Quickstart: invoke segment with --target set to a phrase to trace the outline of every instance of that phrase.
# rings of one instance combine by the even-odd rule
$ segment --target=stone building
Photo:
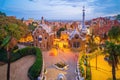
[[[36,28],[35,29],[33,32],[34,46],[36,46],[43,50],[48,50],[53,46],[54,36],[55,38],[55,34],[56,33],[52,32],[51,27],[45,24],[44,23],[43,17],[42,16],[42,20],[38,27]]]
[[[77,25],[79,26],[77,27],[71,32],[69,34],[69,44],[71,48],[71,49],[76,50],[84,50],[85,48],[86,41],[87,29],[85,25],[85,10],[83,6],[83,14],[82,18],[83,16],[81,27],[79,27],[81,25]]]
[[[83,6],[83,16],[81,24],[82,22],[82,24],[77,26],[77,23],[74,23],[75,27],[74,28],[70,30],[70,29],[65,30],[67,31],[62,31],[61,34],[61,36],[59,40],[57,39],[56,43],[55,40],[56,40],[55,37],[55,30],[53,33],[52,28],[53,24],[52,26],[46,24],[43,17],[42,16],[41,23],[39,25],[33,32],[34,46],[36,46],[42,49],[43,50],[47,50],[53,47],[53,45],[57,44],[58,45],[59,43],[59,47],[64,48],[64,47],[66,48],[70,48],[74,50],[84,50],[85,48],[86,40],[86,36],[88,33],[87,26],[86,28],[85,21],[85,10]]]

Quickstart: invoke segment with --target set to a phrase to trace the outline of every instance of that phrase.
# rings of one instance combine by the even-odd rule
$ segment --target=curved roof
[[[79,31],[76,29],[70,33],[70,35],[69,39],[71,40],[76,34],[80,36],[78,37],[81,38],[83,40],[85,40],[81,35]]]
[[[46,30],[47,33],[51,33],[52,30],[51,29],[48,25],[44,24],[40,24],[41,27],[45,30]]]

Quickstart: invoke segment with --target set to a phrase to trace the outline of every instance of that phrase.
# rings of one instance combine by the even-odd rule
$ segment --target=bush
[[[0,60],[1,62],[5,62],[6,64],[7,60],[7,53],[5,49],[0,49]]]
[[[35,48],[36,52],[35,54],[36,56],[36,60],[32,67],[29,69],[28,74],[29,78],[32,80],[36,80],[40,73],[41,73],[43,61],[42,56],[41,50],[40,52],[39,48]]]
[[[35,53],[35,49],[34,51],[33,47],[25,47],[27,48],[23,48],[11,53],[11,62],[13,62],[25,56],[30,55],[34,55]]]
[[[82,76],[83,78],[85,74],[85,73],[84,69],[82,65],[83,65],[83,62],[82,57],[79,62],[80,66],[79,65],[80,72]]]
[[[83,66],[80,66],[80,71],[83,78],[85,76],[85,72]]]
[[[33,47],[25,47],[27,48],[20,49],[14,52],[14,50],[11,54],[11,60],[9,61],[13,62],[25,56],[30,55],[35,55],[36,56],[36,60],[34,64],[32,65],[28,71],[28,75],[30,79],[31,80],[36,80],[39,75],[41,72],[43,63],[42,54],[39,48]],[[4,49],[0,49],[0,61],[7,62],[8,58],[7,60],[7,53]]]
[[[86,80],[91,80],[91,70],[89,66],[87,66],[86,71]]]

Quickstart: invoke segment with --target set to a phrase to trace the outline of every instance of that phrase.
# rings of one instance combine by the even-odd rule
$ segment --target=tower
[[[87,34],[87,29],[85,25],[85,7],[83,5],[83,9],[82,12],[83,10],[82,21],[82,27],[81,32],[85,34]]]
[[[41,24],[45,24],[44,17],[42,15],[41,20]]]

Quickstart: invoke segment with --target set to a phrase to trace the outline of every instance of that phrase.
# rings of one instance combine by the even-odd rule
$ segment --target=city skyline
[[[0,11],[4,12],[9,16],[16,16],[18,18],[22,18],[24,17],[25,19],[32,18],[37,19],[41,19],[41,16],[43,16],[48,20],[80,20],[82,19],[81,14],[82,16],[82,7],[85,6],[86,14],[86,20],[87,20],[98,17],[105,16],[115,15],[120,13],[120,10],[117,8],[120,8],[120,4],[119,6],[120,1],[119,0],[113,1],[115,0],[105,0],[107,1],[101,0],[43,0],[45,1],[37,0],[24,0],[20,1],[16,0],[9,1],[11,0],[0,0]]]

